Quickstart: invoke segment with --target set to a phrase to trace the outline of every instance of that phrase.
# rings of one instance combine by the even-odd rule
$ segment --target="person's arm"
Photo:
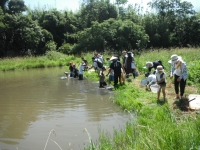
[[[180,77],[179,77],[181,81],[182,77],[185,81],[188,77],[187,68],[185,63],[182,63],[181,66],[181,71],[182,73]]]

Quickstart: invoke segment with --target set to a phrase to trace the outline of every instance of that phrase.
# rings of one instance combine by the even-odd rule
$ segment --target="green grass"
[[[147,91],[139,85],[139,81],[143,78],[146,71],[143,67],[147,61],[162,60],[165,67],[165,72],[169,75],[170,67],[168,61],[173,53],[174,54],[180,55],[187,64],[189,76],[187,82],[186,90],[190,89],[192,90],[186,92],[194,92],[196,86],[197,90],[199,94],[200,84],[200,54],[200,49],[186,48],[188,49],[159,50],[142,52],[140,55],[136,55],[135,57],[137,64],[137,68],[141,75],[131,82],[126,82],[126,84],[112,91],[115,93],[112,101],[130,114],[130,121],[127,122],[125,128],[120,130],[115,130],[113,136],[103,131],[100,131],[99,141],[93,142],[91,136],[90,142],[91,146],[85,147],[86,150],[160,150],[200,150],[200,116],[194,111],[183,112],[179,109],[172,107],[174,104],[174,100],[168,95],[168,102],[164,103],[156,100],[156,94]],[[50,52],[44,56],[38,57],[16,58],[9,58],[0,60],[0,70],[2,71],[45,67],[64,66],[68,66],[69,62],[73,61],[78,65],[81,61],[81,56],[65,55],[54,52]],[[89,73],[85,72],[84,76],[93,80],[99,80],[96,72]],[[84,57],[92,64],[91,60],[92,54],[85,54]],[[173,87],[166,89],[170,92],[174,93]],[[167,78],[168,82],[172,81]]]

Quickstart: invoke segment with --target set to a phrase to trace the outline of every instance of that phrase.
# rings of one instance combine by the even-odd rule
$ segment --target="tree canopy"
[[[166,48],[171,47],[199,46],[200,32],[200,13],[195,11],[192,4],[190,2],[178,0],[154,0],[148,4],[151,11],[142,12],[143,7],[138,4],[126,6],[128,0],[116,0],[114,4],[107,0],[83,0],[78,11],[74,12],[66,10],[62,11],[59,11],[55,8],[47,9],[38,8],[32,9],[28,8],[23,0],[0,0],[0,57],[34,55],[41,55],[46,53],[46,51],[53,50],[65,53],[77,53],[94,51],[95,50],[101,52],[108,51],[137,50],[145,50],[146,48],[157,47],[157,48],[164,47]]]

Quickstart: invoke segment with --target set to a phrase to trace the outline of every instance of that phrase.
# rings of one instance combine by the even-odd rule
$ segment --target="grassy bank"
[[[97,142],[91,142],[92,144],[85,149],[89,150],[93,149],[97,150],[99,149],[120,150],[130,150],[134,149],[141,150],[148,150],[150,149],[155,150],[159,149],[164,150],[184,150],[193,149],[197,150],[200,149],[200,116],[198,111],[193,111],[188,108],[188,102],[187,95],[194,93],[199,93],[199,82],[200,76],[198,75],[200,70],[200,56],[196,54],[200,53],[200,49],[178,49],[174,50],[150,51],[135,57],[138,65],[137,66],[140,73],[140,76],[130,82],[126,82],[126,85],[121,87],[115,91],[115,97],[113,98],[113,102],[120,106],[124,110],[130,113],[131,118],[129,122],[127,123],[125,128],[114,132],[114,135],[109,135],[102,131]],[[167,62],[172,54],[179,54],[187,64],[189,76],[187,83],[184,100],[180,101],[174,99],[175,94],[173,84],[171,79],[167,78],[168,81],[166,90],[167,96],[167,102],[162,101],[157,101],[157,95],[148,91],[143,87],[140,86],[140,82],[144,77],[145,70],[143,67],[146,61],[151,61],[161,59],[165,67],[165,71],[169,74],[170,70],[170,66]]]
[[[137,68],[140,74],[136,79],[132,79],[132,82],[126,82],[126,84],[113,91],[115,95],[112,100],[117,105],[130,114],[130,121],[127,123],[125,128],[114,132],[114,135],[110,135],[102,131],[100,134],[99,140],[95,142],[90,140],[91,145],[84,149],[91,150],[105,149],[108,150],[130,150],[134,149],[141,150],[148,150],[150,149],[155,150],[159,149],[164,150],[185,150],[192,149],[196,150],[200,149],[200,117],[197,112],[188,109],[187,95],[194,93],[200,93],[200,75],[199,77],[200,71],[200,49],[184,49],[164,50],[147,51],[135,56],[137,64]],[[145,90],[145,88],[140,86],[140,81],[144,78],[144,74],[147,70],[143,68],[146,61],[153,61],[159,59],[164,63],[166,73],[169,74],[170,66],[168,62],[172,54],[179,54],[187,64],[189,76],[187,82],[185,99],[182,101],[172,99],[175,95],[172,80],[168,79],[166,91],[167,95],[167,102],[157,101],[156,94]],[[82,61],[79,57],[62,55],[58,53],[50,53],[45,56],[34,58],[33,57],[25,58],[5,59],[0,61],[0,71],[32,68],[43,67],[63,66],[67,66],[71,60],[78,64]],[[94,71],[93,73],[85,73],[86,77],[94,80],[98,79]],[[91,59],[92,53],[84,56],[89,62],[91,65]]]

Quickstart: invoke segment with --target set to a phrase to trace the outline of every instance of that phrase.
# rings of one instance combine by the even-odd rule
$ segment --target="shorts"
[[[166,82],[162,83],[157,84],[162,88],[166,87]]]

